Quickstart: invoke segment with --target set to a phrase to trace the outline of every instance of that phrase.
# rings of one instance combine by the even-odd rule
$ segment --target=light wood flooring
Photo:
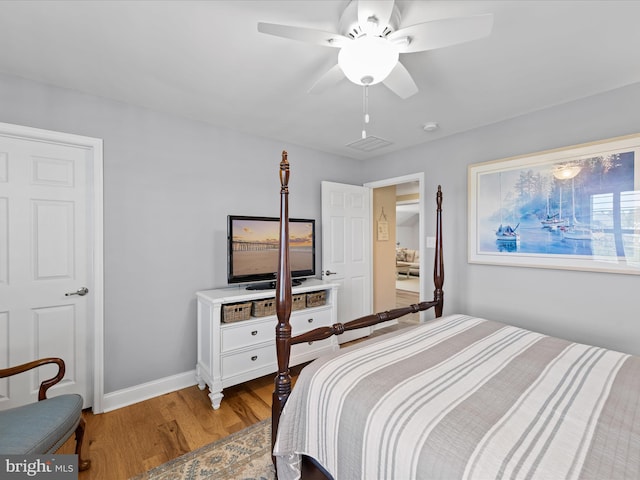
[[[406,306],[419,303],[419,293],[404,290],[400,290],[396,289],[396,307]],[[403,321],[407,322],[415,323],[419,323],[420,313],[411,313],[403,318]]]
[[[271,397],[273,390],[273,374],[224,389],[224,397],[219,410],[213,410],[208,395],[208,389],[201,391],[196,385],[96,416],[87,410],[84,414],[87,423],[82,455],[92,461],[91,468],[79,474],[79,480],[118,480],[127,479],[245,428],[271,416]],[[57,453],[74,453],[75,441],[72,437]],[[296,379],[301,366],[291,368],[292,378]]]
[[[79,474],[79,480],[124,480],[220,439],[271,416],[271,398],[273,390],[273,374],[224,389],[224,397],[218,410],[212,410],[207,389],[201,391],[196,385],[106,413],[95,415],[89,411],[85,411],[86,430],[84,444],[84,457],[90,459],[92,464],[90,469]],[[418,295],[407,292],[398,291],[398,306],[418,302]],[[57,453],[74,454],[75,441],[72,437]],[[376,331],[375,335],[400,328],[418,320],[407,318],[401,324]],[[294,382],[303,366],[297,366],[290,369]]]

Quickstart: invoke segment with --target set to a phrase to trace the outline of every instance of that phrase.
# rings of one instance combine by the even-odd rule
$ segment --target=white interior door
[[[94,270],[93,225],[95,212],[92,206],[92,151],[80,146],[5,135],[0,128],[0,367],[13,366],[43,357],[60,357],[66,362],[66,374],[62,382],[52,388],[51,395],[72,392],[82,394],[86,407],[93,403],[93,343],[89,340],[94,338]],[[0,408],[8,408],[35,401],[40,381],[54,375],[57,367],[48,365],[27,373],[0,380]],[[82,289],[89,289],[84,295]]]
[[[338,292],[338,320],[343,323],[372,313],[371,253],[370,200],[370,189],[361,186],[349,185],[323,181],[321,186],[322,200],[322,264],[323,278],[336,282],[340,285]],[[371,328],[367,327],[354,331],[347,332],[337,337],[340,344],[371,334]]]

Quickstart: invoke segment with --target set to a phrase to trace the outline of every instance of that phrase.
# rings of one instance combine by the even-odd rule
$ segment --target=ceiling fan
[[[485,14],[436,20],[405,27],[400,26],[401,20],[400,12],[394,0],[352,0],[345,9],[340,19],[338,29],[339,33],[327,32],[310,28],[258,22],[258,32],[340,49],[338,56],[338,63],[327,72],[311,87],[310,92],[320,92],[336,84],[346,76],[352,82],[362,86],[374,85],[381,82],[401,98],[405,99],[417,93],[418,89],[411,75],[398,59],[401,54],[437,49],[486,37],[490,34],[493,23],[493,14]]]

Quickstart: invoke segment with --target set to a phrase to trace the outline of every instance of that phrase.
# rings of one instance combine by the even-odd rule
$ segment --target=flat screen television
[[[270,217],[228,215],[227,243],[227,276],[229,284],[252,284],[248,288],[262,289],[275,288],[275,283],[278,263],[279,243],[279,217]],[[315,220],[291,218],[289,222],[290,266],[294,284],[299,284],[301,278],[315,276]]]

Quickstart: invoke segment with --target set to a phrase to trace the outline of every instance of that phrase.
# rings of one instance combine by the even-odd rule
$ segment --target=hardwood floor
[[[415,292],[396,289],[396,307],[409,306],[407,305],[415,304],[419,302],[419,294]],[[420,319],[420,313],[413,313],[406,316],[401,320],[404,322],[419,323]]]
[[[201,391],[196,385],[96,416],[89,411],[85,412],[86,430],[82,455],[92,461],[91,468],[79,474],[79,480],[124,480],[220,439],[271,416],[271,400],[274,374],[224,389],[224,397],[218,410],[212,410],[207,389]],[[373,336],[378,335],[410,325],[413,321],[408,319],[400,324],[375,331]],[[74,454],[75,441],[73,437],[56,453]],[[304,365],[291,368],[293,384]],[[401,301],[415,303],[415,299],[408,300],[405,296]]]
[[[85,457],[90,459],[92,464],[90,469],[79,474],[79,480],[120,480],[129,478],[247,427],[271,416],[271,397],[273,390],[273,374],[225,389],[220,409],[213,411],[208,395],[208,389],[201,391],[196,385],[113,411],[97,415],[85,411],[86,430],[83,448]],[[75,441],[72,437],[57,453],[74,454]],[[290,369],[295,382],[302,365]]]

